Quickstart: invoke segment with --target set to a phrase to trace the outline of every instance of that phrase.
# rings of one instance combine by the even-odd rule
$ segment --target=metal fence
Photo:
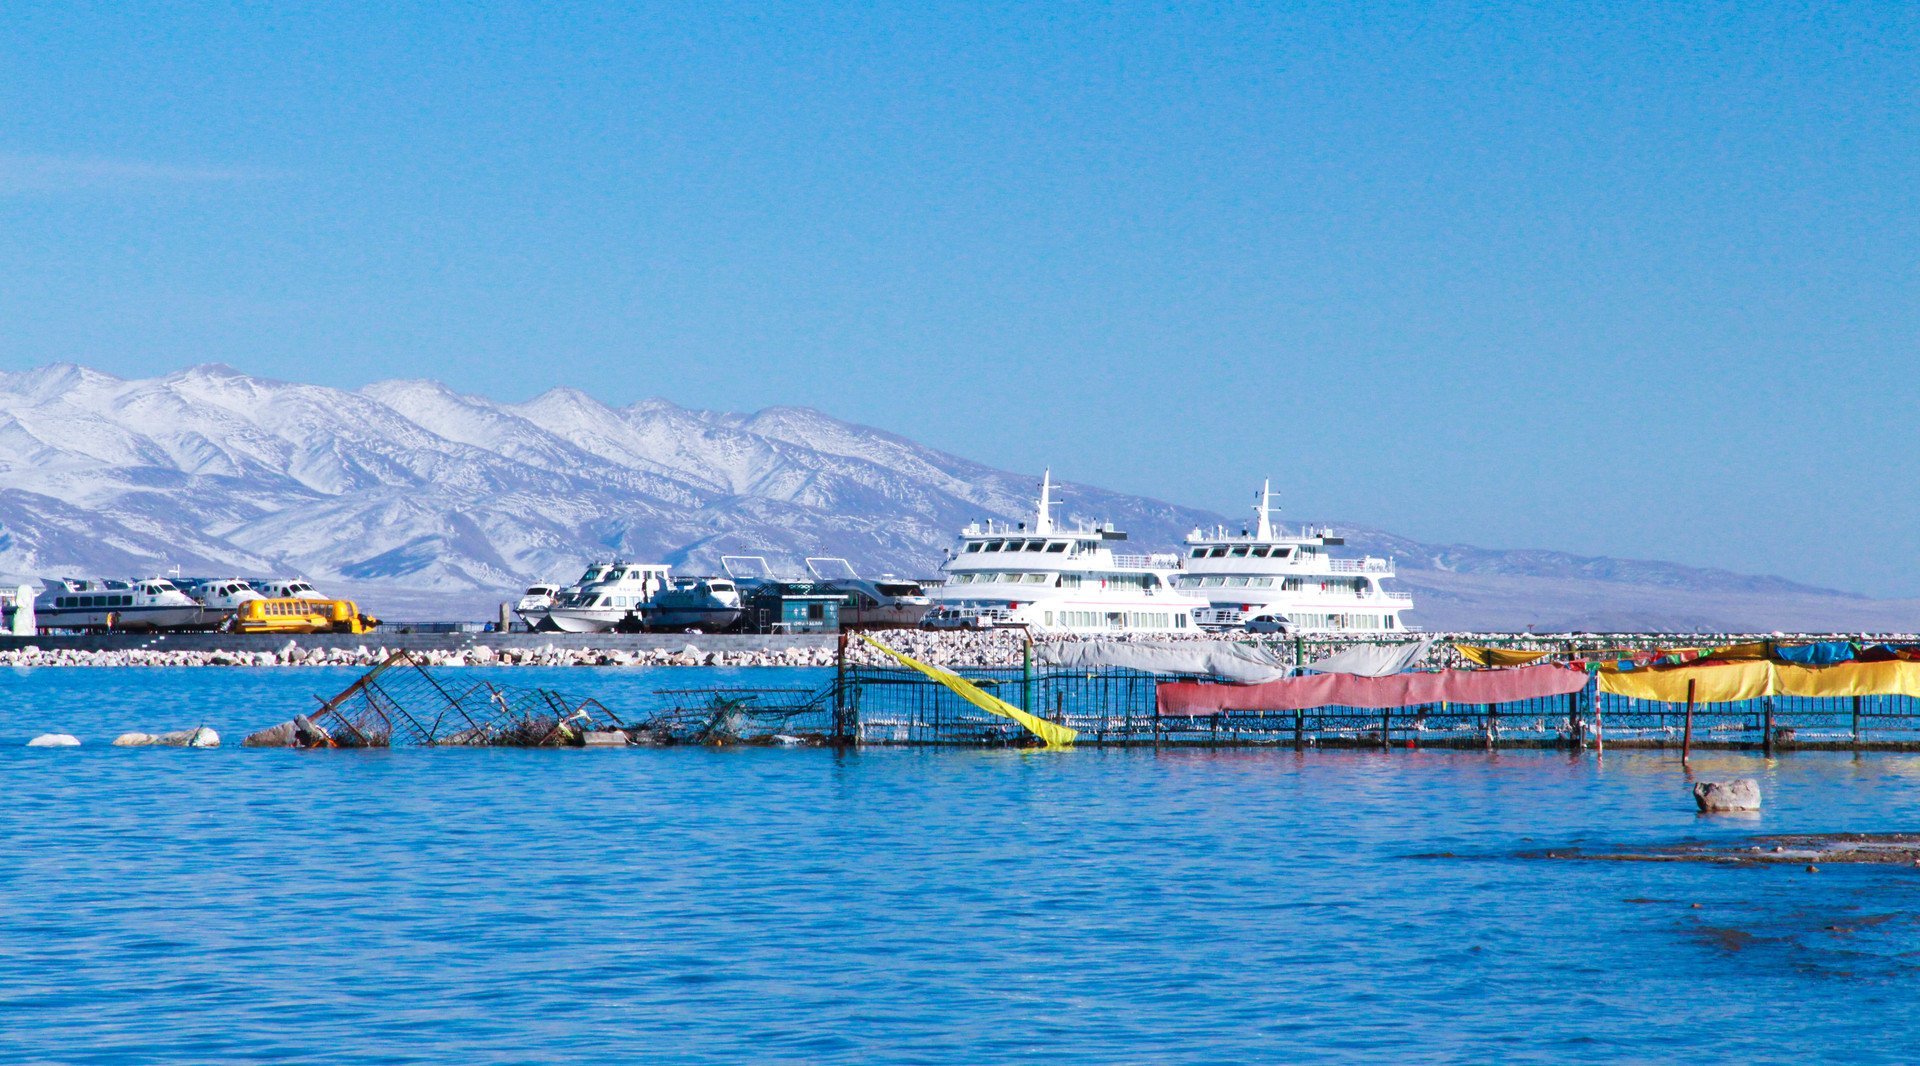
[[[1079,730],[1081,745],[1150,746],[1437,747],[1587,747],[1600,744],[1634,747],[1794,749],[1829,748],[1920,749],[1920,701],[1899,695],[1825,699],[1784,697],[1735,703],[1694,705],[1689,735],[1687,706],[1603,694],[1592,681],[1583,692],[1492,704],[1433,704],[1383,710],[1332,706],[1301,711],[1239,712],[1200,716],[1160,715],[1156,688],[1162,681],[1211,681],[1201,677],[1173,678],[1127,670],[1033,672],[1015,668],[954,671],[1026,711]],[[1020,746],[1035,742],[1021,727],[980,710],[941,685],[910,670],[847,666],[831,692],[850,742],[873,744],[936,744]]]

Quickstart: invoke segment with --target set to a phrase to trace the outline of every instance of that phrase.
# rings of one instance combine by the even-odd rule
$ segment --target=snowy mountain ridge
[[[658,399],[613,408],[576,389],[557,388],[519,405],[458,393],[435,380],[387,380],[353,391],[269,380],[213,364],[131,381],[67,363],[0,375],[0,572],[15,576],[155,573],[174,565],[191,574],[302,574],[326,584],[458,613],[494,601],[533,580],[571,579],[591,557],[665,561],[681,571],[716,572],[721,554],[765,555],[777,568],[796,573],[805,555],[843,555],[865,573],[934,574],[956,529],[973,519],[1028,520],[1037,477],[1005,472],[802,407],[773,407],[749,414],[692,410]],[[1654,563],[1422,544],[1374,529],[1346,527],[1355,548],[1397,556],[1421,611],[1410,619],[1426,626],[1560,624],[1607,616],[1645,629],[1803,621],[1823,628],[1912,627],[1913,605],[1869,600],[1768,578]],[[1061,486],[1067,520],[1113,521],[1142,550],[1173,548],[1188,529],[1226,521],[1214,513],[1068,482]]]

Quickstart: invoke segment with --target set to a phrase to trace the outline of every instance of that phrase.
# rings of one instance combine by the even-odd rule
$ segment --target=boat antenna
[[[1050,467],[1043,474],[1041,495],[1037,503],[1037,512],[1034,532],[1045,535],[1052,533],[1054,528],[1050,512],[1053,502],[1051,498]]]
[[[1265,479],[1260,495],[1260,502],[1255,508],[1258,519],[1256,534],[1257,539],[1264,541],[1273,539],[1273,533],[1270,519],[1271,503],[1270,479]]]

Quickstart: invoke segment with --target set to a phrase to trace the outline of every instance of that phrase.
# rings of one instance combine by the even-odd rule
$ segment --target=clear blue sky
[[[0,89],[0,366],[71,360],[132,377],[213,360],[269,376],[351,387],[391,376],[425,376],[508,401],[566,383],[619,403],[651,396],[727,410],[802,403],[989,462],[1232,511],[1270,474],[1292,514],[1367,522],[1423,539],[1672,559],[1887,594],[1920,595],[1917,130],[1920,10],[1915,4],[734,5],[78,4],[9,6]]]

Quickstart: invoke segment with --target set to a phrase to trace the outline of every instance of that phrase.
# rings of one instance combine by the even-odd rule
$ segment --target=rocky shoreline
[[[684,666],[737,667],[833,667],[839,652],[829,637],[779,647],[779,638],[757,638],[755,647],[738,647],[738,638],[690,633],[661,647],[601,646],[568,642],[531,643],[526,635],[489,645],[486,635],[475,635],[473,643],[456,647],[420,647],[411,642],[381,643],[376,635],[357,645],[290,638],[273,650],[238,648],[168,648],[155,641],[135,647],[45,647],[32,643],[0,649],[0,667],[371,667],[403,645],[424,665],[443,667],[555,666],[645,667]],[[1418,666],[1438,669],[1466,665],[1453,643],[1493,643],[1517,650],[1564,651],[1570,648],[1717,645],[1764,639],[1791,640],[1858,639],[1849,634],[1730,634],[1538,635],[1451,633],[1433,635],[1433,647]],[[1011,630],[967,631],[891,630],[866,634],[892,648],[933,665],[956,668],[1013,668],[1023,664],[1026,634]],[[1174,638],[1187,641],[1255,642],[1269,648],[1280,665],[1292,665],[1300,653],[1310,660],[1356,644],[1380,640],[1384,636],[1313,637],[1298,643],[1291,637],[1254,638],[1243,632]],[[855,634],[848,641],[848,662],[865,666],[896,665]],[[1035,638],[1041,641],[1082,639],[1049,635]]]

